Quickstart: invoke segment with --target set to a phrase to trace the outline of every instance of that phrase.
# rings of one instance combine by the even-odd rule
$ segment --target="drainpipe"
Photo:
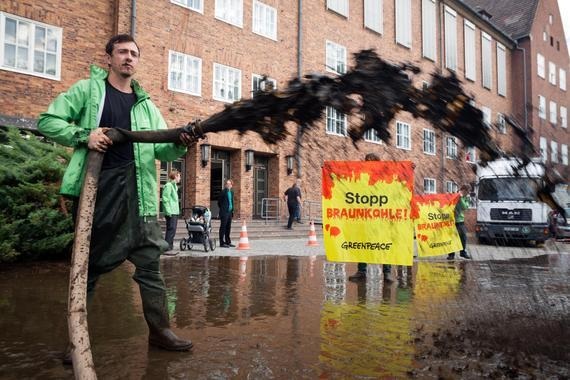
[[[137,4],[136,0],[130,0],[132,1],[131,6],[131,29],[130,33],[133,38],[135,38],[136,32],[136,8]]]
[[[526,58],[527,60],[526,53],[526,49],[517,45],[516,50],[522,51],[523,55],[523,79],[524,83],[523,87],[524,107],[524,121],[525,131],[527,127],[528,129],[528,119],[527,86],[527,71]]]
[[[439,29],[440,29],[440,38],[438,38],[439,59],[440,69],[443,76],[444,67],[443,56],[444,58],[443,51],[444,27],[443,23],[444,17],[444,12],[445,2],[442,0],[439,3],[439,10],[437,13]],[[440,171],[441,193],[445,192],[444,191],[445,165],[445,133],[441,130],[441,160]]]
[[[302,0],[298,0],[298,33],[297,40],[298,44],[297,53],[297,75],[300,79],[302,75],[302,47],[303,27],[302,18],[303,14],[302,10],[303,2]],[[297,166],[297,177],[300,178],[302,177],[302,167],[301,150],[302,146],[301,142],[303,135],[304,127],[300,125],[297,129],[295,143],[295,155]]]

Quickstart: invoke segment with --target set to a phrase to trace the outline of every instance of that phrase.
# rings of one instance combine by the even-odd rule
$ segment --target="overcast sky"
[[[566,40],[567,45],[569,49],[569,54],[570,52],[570,0],[558,0],[559,9],[561,17],[564,27],[564,29]]]

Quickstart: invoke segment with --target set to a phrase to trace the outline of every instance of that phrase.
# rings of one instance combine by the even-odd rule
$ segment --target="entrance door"
[[[268,177],[268,159],[264,157],[255,157],[254,170],[254,192],[253,213],[253,217],[260,218],[262,213],[262,199],[268,197],[268,185],[267,181]]]
[[[226,151],[212,150],[210,185],[210,209],[213,217],[218,219],[219,213],[219,208],[217,204],[217,200],[219,195],[223,189],[224,185],[226,179],[230,178],[230,153]]]

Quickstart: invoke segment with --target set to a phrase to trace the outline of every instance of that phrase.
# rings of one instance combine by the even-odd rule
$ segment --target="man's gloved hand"
[[[101,153],[105,153],[109,146],[113,145],[113,141],[104,133],[111,128],[101,127],[93,130],[90,134],[88,138],[88,149],[97,151]]]

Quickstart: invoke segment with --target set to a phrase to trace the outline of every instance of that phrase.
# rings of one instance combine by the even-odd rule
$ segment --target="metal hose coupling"
[[[193,139],[197,141],[200,139],[204,139],[205,137],[204,132],[202,127],[202,123],[200,119],[197,119],[197,120],[189,122],[183,129],[184,132],[189,134],[192,138]]]

